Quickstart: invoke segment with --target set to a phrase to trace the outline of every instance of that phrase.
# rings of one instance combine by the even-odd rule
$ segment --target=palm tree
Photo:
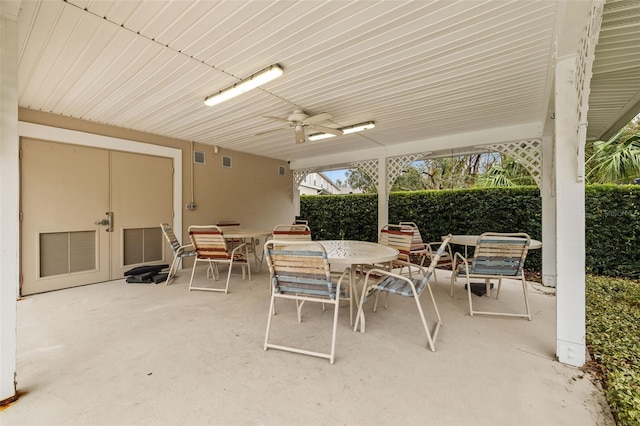
[[[638,116],[607,141],[595,141],[590,148],[592,153],[586,162],[587,178],[587,183],[630,183],[633,179],[640,176],[640,116]]]

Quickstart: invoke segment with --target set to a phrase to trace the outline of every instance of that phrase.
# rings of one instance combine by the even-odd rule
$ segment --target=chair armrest
[[[232,255],[233,256],[236,252],[237,251],[241,248],[247,246],[247,243],[244,243],[243,241],[243,243],[234,248],[231,253]]]

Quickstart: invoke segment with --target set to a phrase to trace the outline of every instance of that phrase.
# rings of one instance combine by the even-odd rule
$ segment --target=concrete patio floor
[[[550,289],[529,285],[533,319],[469,316],[466,295],[461,281],[450,298],[447,271],[437,272],[442,284],[432,286],[444,322],[434,352],[429,351],[413,300],[390,296],[388,311],[381,307],[375,314],[366,306],[367,332],[362,334],[351,331],[347,304],[340,309],[335,365],[330,365],[327,360],[275,350],[262,351],[269,302],[268,273],[252,271],[253,281],[244,281],[235,273],[228,294],[187,290],[190,270],[182,270],[172,284],[128,284],[121,280],[26,297],[18,302],[18,352],[17,381],[20,398],[0,412],[1,425],[474,425],[614,425],[601,390],[580,370],[555,362],[555,298]],[[273,325],[273,337],[289,344],[295,341],[324,351],[329,346],[332,314],[312,304],[304,306],[302,325],[296,322],[293,303],[279,302]],[[523,302],[517,285],[503,285],[500,302]],[[475,297],[475,301],[492,304],[496,301]],[[203,266],[196,275],[205,283]],[[427,317],[434,318],[425,298]]]

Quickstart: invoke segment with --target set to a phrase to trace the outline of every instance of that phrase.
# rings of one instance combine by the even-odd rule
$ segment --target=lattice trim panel
[[[362,173],[364,173],[372,179],[376,188],[378,184],[378,160],[364,160],[366,161],[352,162],[351,166],[356,168]]]
[[[587,102],[589,96],[592,65],[594,58],[596,45],[598,40],[603,14],[605,0],[597,0],[593,4],[587,25],[584,29],[578,53],[576,57],[576,71],[575,88],[577,92],[578,103],[577,101],[579,121],[579,125],[586,125],[588,105]]]
[[[318,169],[314,168],[309,168],[307,169],[301,169],[293,170],[294,184],[294,191],[298,188],[301,183],[309,173],[313,173]]]
[[[387,193],[390,192],[392,187],[400,173],[406,169],[408,165],[409,165],[415,161],[426,157],[430,152],[420,153],[391,157],[387,157]]]
[[[542,144],[540,140],[535,139],[531,140],[526,140],[502,144],[487,145],[486,147],[511,157],[520,164],[524,166],[530,173],[539,188],[541,188],[542,162]]]

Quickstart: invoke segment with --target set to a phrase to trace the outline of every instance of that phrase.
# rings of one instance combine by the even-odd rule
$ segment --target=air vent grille
[[[205,154],[204,152],[194,151],[194,160],[193,158],[194,163],[201,164],[205,164]]]

